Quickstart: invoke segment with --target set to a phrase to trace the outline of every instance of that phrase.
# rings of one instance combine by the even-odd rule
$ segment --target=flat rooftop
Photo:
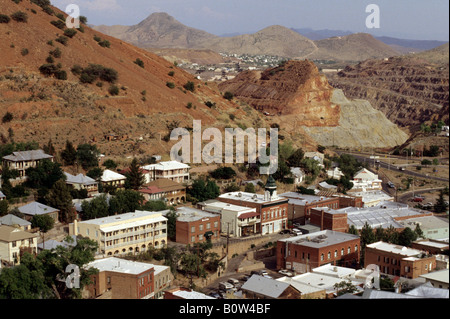
[[[98,272],[107,271],[122,273],[131,274],[137,275],[154,268],[153,264],[144,263],[140,262],[136,262],[114,257],[108,257],[110,258],[101,259],[93,261],[86,265],[86,269],[92,268],[96,268],[100,271]]]
[[[281,201],[282,202],[287,200],[287,198],[280,197],[279,195],[277,196],[273,196],[271,201],[267,200],[266,200],[263,194],[258,194],[243,192],[238,192],[231,192],[220,195],[219,198],[238,200],[244,202],[250,202],[255,203],[264,204]]]
[[[287,198],[289,199],[289,204],[292,204],[301,206],[305,206],[306,204],[317,203],[326,200],[333,199],[333,197],[320,196],[312,195],[301,194],[296,192],[287,192],[285,193],[277,195],[280,197]]]
[[[396,245],[380,241],[375,243],[373,243],[366,246],[372,248],[386,252],[389,252],[407,257],[414,257],[424,252],[421,250],[416,249],[403,246],[399,245]]]
[[[190,222],[200,220],[204,218],[211,218],[218,217],[218,215],[198,209],[194,208],[186,207],[178,207],[176,213],[177,211],[178,216],[177,221],[186,222]]]
[[[299,245],[315,248],[319,248],[337,244],[357,239],[359,239],[359,236],[347,233],[340,232],[329,230],[324,230],[309,234],[301,235],[293,237],[278,240],[281,242],[287,242]]]

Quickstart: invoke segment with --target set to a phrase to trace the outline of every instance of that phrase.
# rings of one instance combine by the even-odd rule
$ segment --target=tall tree
[[[66,142],[65,149],[61,151],[61,158],[65,166],[66,165],[74,165],[77,158],[77,152],[73,145],[70,141],[67,140]]]
[[[126,174],[128,184],[131,189],[138,191],[141,187],[145,182],[145,178],[143,174],[139,164],[136,158],[134,158],[131,163],[128,171]]]
[[[31,167],[26,170],[27,182],[26,182],[29,187],[38,189],[44,187],[50,190],[56,182],[61,179],[65,179],[66,177],[64,174],[60,164],[56,162],[53,162],[47,159],[43,159],[36,167]]]
[[[71,195],[70,189],[67,185],[64,180],[58,180],[53,186],[45,197],[46,203],[50,206],[56,208],[60,211],[60,217],[61,221],[69,223],[73,221],[75,217],[74,208],[72,200],[73,199]]]
[[[100,153],[101,152],[97,149],[96,145],[86,144],[82,144],[77,147],[76,155],[77,153],[76,157],[79,163],[84,168],[82,169],[88,170],[90,169],[98,166],[98,160]]]
[[[43,247],[45,250],[45,234],[54,227],[54,223],[55,223],[54,219],[48,215],[34,215],[32,219],[31,218],[31,223],[33,228],[39,228],[40,232],[42,233],[43,241]]]

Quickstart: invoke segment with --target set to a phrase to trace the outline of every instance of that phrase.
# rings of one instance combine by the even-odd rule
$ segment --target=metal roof
[[[53,158],[53,156],[47,154],[42,150],[32,150],[28,151],[25,151],[13,152],[13,154],[6,156],[3,157],[3,159],[10,161],[18,162],[22,161],[26,161],[39,160]]]
[[[276,280],[264,277],[257,275],[253,275],[247,280],[241,288],[242,289],[273,298],[278,298],[290,285],[289,283]]]

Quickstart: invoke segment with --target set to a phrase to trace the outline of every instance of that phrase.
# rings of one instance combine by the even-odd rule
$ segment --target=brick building
[[[154,275],[154,264],[135,262],[113,257],[109,258],[101,259],[89,263],[86,268],[94,268],[98,269],[98,274],[90,276],[93,283],[84,288],[88,298],[96,298],[108,292],[111,299],[153,299],[155,294]]]
[[[239,206],[255,208],[260,221],[256,226],[256,233],[267,234],[276,233],[287,228],[288,216],[288,199],[278,196],[276,190],[277,188],[276,183],[272,176],[270,175],[267,182],[264,195],[244,192],[231,192],[220,195],[217,199],[223,202]]]
[[[379,266],[381,273],[413,279],[417,278],[432,271],[436,268],[436,257],[422,250],[415,249],[396,245],[380,241],[366,246],[364,259],[365,267],[372,264]]]
[[[176,242],[179,243],[188,244],[201,243],[206,241],[208,237],[213,241],[217,240],[220,236],[220,228],[221,222],[220,215],[207,212],[198,209],[186,207],[179,207],[177,210],[176,233]]]
[[[312,269],[326,264],[330,264],[344,266],[354,266],[359,263],[360,245],[360,240],[359,236],[330,230],[324,230],[314,233],[278,240],[276,253],[277,269],[289,269],[299,273],[303,273],[308,272]]]
[[[310,218],[310,224],[315,225],[320,227],[320,230],[327,230],[325,229],[343,232],[348,232],[348,220],[347,213],[331,209],[327,207],[320,207],[311,209]]]

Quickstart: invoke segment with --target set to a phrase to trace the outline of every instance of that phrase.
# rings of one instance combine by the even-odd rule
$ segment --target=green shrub
[[[54,63],[54,58],[52,56],[48,56],[46,59],[46,62],[49,63]]]
[[[59,70],[55,72],[54,75],[57,79],[62,80],[67,80],[67,72],[63,70]]]
[[[166,86],[172,89],[175,88],[175,84],[172,82],[166,82]]]
[[[79,19],[81,23],[86,24],[87,24],[87,17],[83,16],[79,16]]]
[[[9,23],[11,19],[10,18],[9,16],[2,14],[0,14],[0,23]]]
[[[21,51],[22,56],[25,56],[29,54],[29,50],[27,48],[23,48]]]
[[[67,72],[63,70],[61,70],[61,64],[55,65],[51,63],[48,63],[41,66],[40,66],[39,70],[43,75],[48,76],[56,76],[54,77],[60,80],[67,80]]]
[[[195,86],[194,82],[190,81],[189,81],[182,87],[187,90],[193,92],[195,91]]]
[[[171,71],[167,74],[172,77],[173,77],[175,73],[174,71]]]
[[[26,13],[21,11],[14,12],[11,16],[12,19],[18,22],[22,22],[26,23],[28,19],[28,17]]]
[[[65,22],[66,19],[62,13],[56,13],[55,16],[60,19],[60,20]]]
[[[108,92],[112,95],[114,96],[119,94],[119,88],[115,85],[113,85],[109,87]]]
[[[54,21],[49,22],[53,25],[58,28],[62,30],[65,30],[63,29],[67,26],[66,25],[63,21],[59,20],[52,20]]]
[[[93,83],[97,79],[111,83],[115,82],[118,78],[118,73],[115,69],[105,67],[101,65],[95,64],[90,64],[87,68],[82,69],[80,78],[81,82],[86,83]],[[77,69],[78,73],[81,69]],[[73,73],[73,68],[72,71]]]
[[[133,62],[142,68],[144,68],[144,62],[140,59],[138,58]]]
[[[80,81],[83,83],[89,83],[89,84],[93,83],[96,79],[97,78],[86,73],[82,73],[80,77]]]
[[[8,112],[3,116],[2,121],[2,123],[6,123],[12,121],[13,119],[13,114],[9,112]]]
[[[49,6],[51,4],[50,0],[30,0],[30,2],[35,4],[41,7]]]
[[[96,42],[100,42],[101,40],[101,38],[96,35],[95,34],[93,38]]]
[[[60,58],[62,54],[62,51],[58,48],[56,48],[56,49],[49,52],[50,55],[56,58]]]
[[[232,93],[228,91],[224,93],[224,98],[228,100],[232,100],[234,97],[233,93]]]
[[[54,40],[64,45],[67,45],[68,39],[68,37],[63,35],[64,36],[61,36]]]
[[[102,47],[105,47],[110,48],[110,42],[107,40],[103,40],[97,43]]]
[[[81,74],[83,70],[83,68],[82,67],[78,65],[74,65],[71,70],[71,72],[75,75],[81,75]]]
[[[64,35],[70,38],[72,38],[76,35],[77,31],[75,29],[71,28],[72,29],[65,29],[64,31]]]
[[[43,8],[42,6],[42,10],[49,15],[53,15],[54,13],[53,9],[49,6],[44,6]]]

